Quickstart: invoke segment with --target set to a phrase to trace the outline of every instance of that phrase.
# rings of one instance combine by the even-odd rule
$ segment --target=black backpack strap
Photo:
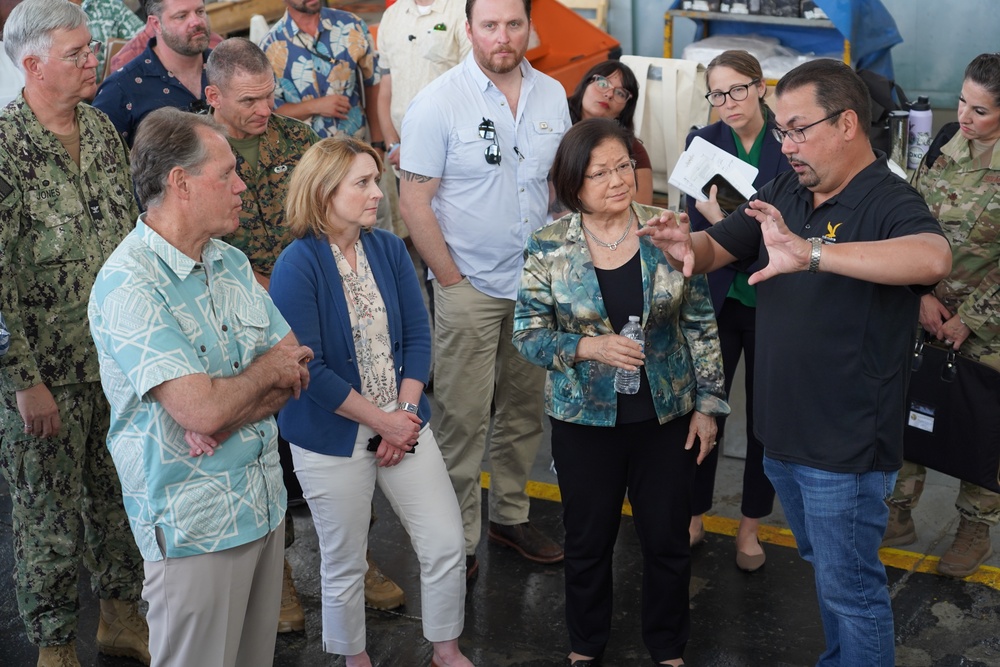
[[[924,157],[923,162],[927,167],[931,167],[940,155],[942,147],[953,138],[960,128],[960,124],[956,121],[945,124],[939,131],[930,145],[927,152]]]

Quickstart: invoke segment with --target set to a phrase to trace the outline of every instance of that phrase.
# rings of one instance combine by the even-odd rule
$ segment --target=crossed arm
[[[213,378],[202,372],[166,381],[150,390],[153,399],[161,403],[171,417],[187,431],[197,434],[215,435],[227,434],[240,427],[260,420],[274,414],[292,396],[298,397],[300,391],[308,386],[309,377],[307,366],[313,352],[307,347],[299,345],[293,333],[289,333],[278,344],[256,359],[238,376],[223,378]]]

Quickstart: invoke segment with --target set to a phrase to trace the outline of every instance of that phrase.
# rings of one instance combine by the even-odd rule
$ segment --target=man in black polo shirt
[[[754,431],[765,446],[765,470],[776,489],[802,557],[813,564],[827,646],[817,665],[892,667],[895,663],[893,622],[885,571],[877,554],[887,519],[886,497],[890,496],[901,461],[909,354],[918,314],[919,296],[950,272],[950,247],[917,191],[889,171],[884,153],[874,154],[868,139],[870,109],[867,88],[849,67],[834,60],[817,60],[794,69],[777,83],[776,97],[777,135],[793,168],[759,190],[757,198],[706,232],[691,233],[686,215],[667,213],[643,231],[684,274],[710,271],[738,260],[757,261],[749,282],[758,286]]]

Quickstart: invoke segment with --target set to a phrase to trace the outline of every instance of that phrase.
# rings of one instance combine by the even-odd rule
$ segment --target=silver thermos
[[[890,159],[892,160],[904,170],[907,168],[909,136],[909,111],[905,110],[894,110],[889,113],[890,141]]]

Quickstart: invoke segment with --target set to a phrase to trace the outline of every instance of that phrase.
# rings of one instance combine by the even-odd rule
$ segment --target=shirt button
[[[206,346],[202,345],[200,348],[201,352],[206,352],[207,350]]]
[[[523,193],[525,190],[525,188],[521,187],[519,191]]]
[[[237,361],[233,363],[234,367],[235,368],[239,368],[239,364],[240,365],[238,361]]]
[[[265,433],[262,429],[260,432],[259,430],[259,434],[261,437],[265,437]]]
[[[526,223],[530,222],[529,221],[528,218],[524,218],[523,222]]]
[[[221,328],[223,332],[227,332],[228,330],[228,326],[224,324]]]

